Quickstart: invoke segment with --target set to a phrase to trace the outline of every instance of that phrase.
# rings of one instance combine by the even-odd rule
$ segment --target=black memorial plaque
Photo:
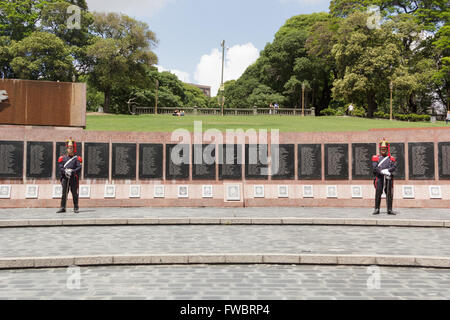
[[[405,144],[403,143],[391,143],[390,146],[391,154],[396,160],[397,165],[394,174],[395,179],[400,180],[405,180]]]
[[[209,144],[205,145],[193,145],[192,166],[192,176],[193,180],[215,180],[216,176],[216,159],[215,161],[216,153],[216,149],[214,144]]]
[[[190,159],[189,154],[190,145],[172,144],[166,144],[166,180],[181,179],[189,179],[189,163]]]
[[[299,180],[322,180],[322,157],[321,144],[303,144],[298,146],[298,176]]]
[[[0,178],[9,178],[7,179],[22,178],[23,176],[23,168],[24,146],[24,142],[20,141],[0,141]]]
[[[372,158],[376,153],[376,143],[356,143],[352,145],[352,180],[368,180],[373,179],[374,175],[373,176]]]
[[[66,142],[56,142],[56,148],[55,153],[56,151],[56,158],[55,156],[57,163],[55,169],[55,177],[59,180],[61,176],[59,166],[58,160],[60,156],[67,154]],[[81,142],[76,142],[77,155],[81,157],[82,157],[83,153],[82,154],[83,147],[82,149],[83,146]]]
[[[428,142],[423,143],[408,143],[409,169],[409,180],[433,180],[435,177],[435,166],[434,147],[434,143]]]
[[[124,143],[112,143],[112,179],[130,179],[132,180],[136,178],[136,153],[137,149],[136,144]]]
[[[348,159],[348,144],[325,144],[325,180],[349,180]]]
[[[268,145],[264,144],[246,144],[245,147],[245,175],[246,179],[268,179]]]
[[[272,163],[271,168],[271,173],[272,179],[277,180],[289,180],[295,178],[295,144],[281,144],[279,145],[271,145],[271,159]]]
[[[163,175],[163,144],[140,144],[139,149],[139,179],[162,179]]]
[[[108,179],[109,175],[109,143],[85,143],[84,164],[84,179]]]
[[[27,142],[27,178],[45,179],[52,177],[53,161],[53,142]]]
[[[438,153],[439,173],[439,179],[445,180],[449,180],[450,178],[450,142],[439,142],[438,145],[439,155]]]
[[[235,145],[229,144],[227,145],[219,145],[219,180],[238,180],[242,179],[242,145]]]

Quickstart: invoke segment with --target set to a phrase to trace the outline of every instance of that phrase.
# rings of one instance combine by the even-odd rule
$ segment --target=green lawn
[[[364,131],[375,128],[407,128],[430,127],[446,127],[445,122],[441,121],[434,124],[429,122],[409,122],[359,118],[349,117],[310,117],[269,115],[263,116],[196,116],[174,117],[170,115],[142,115],[138,116],[124,115],[87,115],[87,130],[106,131],[127,131],[150,132],[170,132],[176,129],[184,128],[192,132],[194,131],[194,121],[202,121],[202,127],[203,131],[210,129],[217,129],[224,131],[227,129],[278,129],[282,132],[315,132],[358,131]]]

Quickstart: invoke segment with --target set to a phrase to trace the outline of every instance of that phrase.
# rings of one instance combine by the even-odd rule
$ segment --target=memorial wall
[[[86,83],[57,82],[10,79],[0,79],[0,90],[6,92],[8,99],[0,102],[0,125],[23,125],[46,126],[77,127],[86,127]]]
[[[83,159],[83,168],[80,179],[80,197],[87,205],[152,206],[157,199],[160,205],[209,205],[218,206],[225,203],[236,201],[251,206],[265,205],[346,206],[373,206],[367,199],[374,199],[372,156],[378,153],[378,141],[385,136],[391,143],[391,153],[397,160],[394,196],[399,206],[419,206],[450,207],[450,130],[446,129],[372,131],[360,133],[281,133],[275,144],[271,139],[260,144],[250,143],[218,144],[205,141],[200,144],[188,143],[174,143],[169,133],[133,133],[74,131],[28,128],[15,128],[10,130],[0,127],[0,191],[0,207],[18,207],[33,199],[38,203],[49,206],[57,206],[59,180],[60,176],[57,160],[65,151],[64,140],[71,135],[77,142],[77,152]],[[28,195],[29,186],[38,186],[37,197]],[[231,190],[238,194],[230,195]]]

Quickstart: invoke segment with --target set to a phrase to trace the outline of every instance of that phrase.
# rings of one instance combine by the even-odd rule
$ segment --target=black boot
[[[74,213],[79,213],[79,208],[77,207],[74,208]]]
[[[59,213],[65,213],[66,212],[65,208],[61,208],[56,212]]]
[[[396,214],[392,209],[388,209],[388,210],[387,214],[390,215],[396,215]]]
[[[372,214],[375,215],[381,214],[380,213],[380,209],[379,208],[375,208]]]

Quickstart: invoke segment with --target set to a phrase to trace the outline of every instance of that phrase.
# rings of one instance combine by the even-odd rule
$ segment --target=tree
[[[72,62],[73,60],[70,54],[70,48],[60,39],[54,35],[49,33],[37,31],[20,41],[13,43],[10,49],[10,53],[13,57],[10,64],[14,74],[23,79],[37,80],[64,81],[71,81],[74,69]]]
[[[100,91],[104,93],[104,111],[109,113],[110,109],[111,96],[114,90],[125,91],[131,92],[131,87],[148,82],[147,73],[148,68],[157,62],[157,57],[151,50],[152,46],[156,45],[157,41],[154,33],[148,29],[148,24],[137,21],[125,15],[113,13],[106,14],[102,13],[94,13],[93,17],[92,32],[96,37],[92,40],[92,44],[87,47],[87,54],[92,60],[94,64],[90,72],[89,81]]]
[[[92,63],[86,53],[86,49],[93,36],[89,33],[89,29],[93,22],[93,16],[88,10],[86,0],[57,0],[45,6],[42,10],[40,28],[44,31],[52,33],[64,41],[71,49],[73,59],[76,72],[76,79],[81,76],[87,74],[89,67]],[[71,6],[77,6],[79,10],[71,11]],[[78,20],[75,14],[80,14]]]
[[[346,101],[353,101],[360,105],[367,104],[368,117],[372,117],[378,106],[377,95],[380,91],[387,91],[389,86],[389,79],[392,79],[394,72],[399,65],[400,53],[399,45],[392,29],[384,25],[379,29],[371,29],[367,27],[368,14],[355,12],[342,22],[341,26],[338,32],[338,43],[333,47],[332,52],[336,60],[338,71],[338,79],[334,80],[333,97],[336,99],[342,99]]]
[[[19,41],[28,36],[38,29],[37,24],[41,17],[41,11],[50,3],[54,0],[2,0],[0,3],[0,35],[9,37],[13,40]]]

